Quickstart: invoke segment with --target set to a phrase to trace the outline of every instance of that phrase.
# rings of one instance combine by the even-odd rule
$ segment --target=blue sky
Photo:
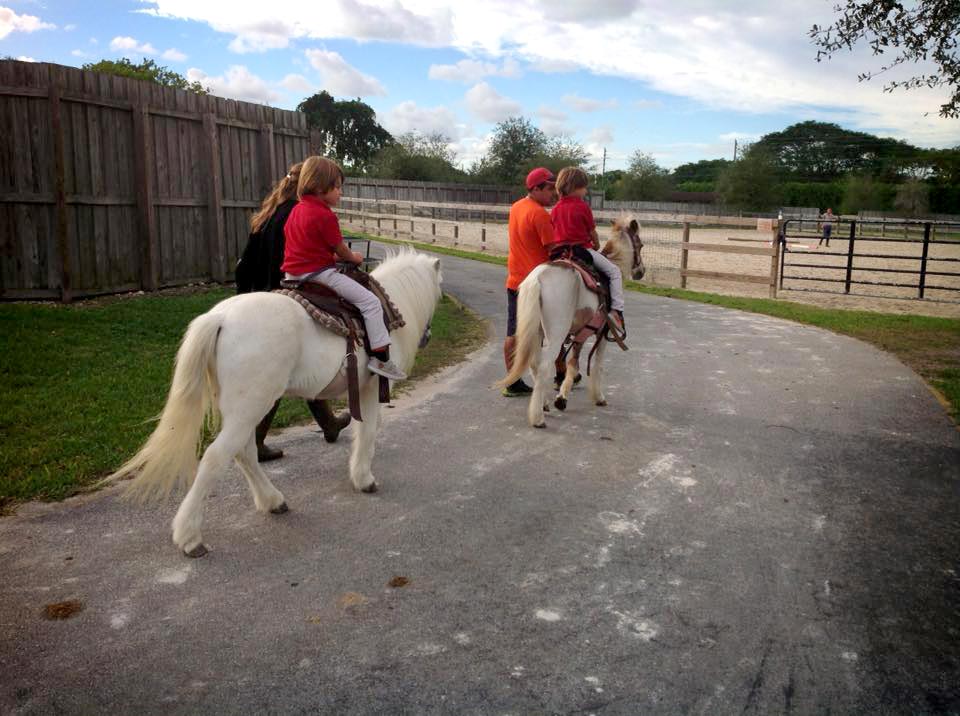
[[[651,154],[665,168],[700,159],[732,158],[733,146],[810,118],[930,147],[960,146],[960,121],[938,118],[937,109],[947,96],[945,89],[884,93],[880,80],[858,84],[857,73],[880,66],[863,48],[818,65],[807,32],[812,23],[830,24],[835,0],[537,0],[491,0],[451,3],[438,0],[278,0],[258,4],[219,0],[110,0],[94,3],[41,0],[0,0],[0,54],[76,66],[104,58],[149,58],[209,87],[217,94],[292,109],[302,99],[324,88],[339,98],[361,98],[375,109],[381,123],[396,134],[413,130],[445,133],[465,168],[484,153],[494,124],[508,116],[522,114],[550,135],[567,135],[585,145],[598,163],[605,147],[608,168],[622,168],[635,150]]]

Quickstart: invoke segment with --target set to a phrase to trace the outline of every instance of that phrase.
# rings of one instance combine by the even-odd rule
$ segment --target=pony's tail
[[[183,338],[176,357],[173,379],[167,400],[154,431],[137,454],[103,481],[110,482],[131,477],[135,478],[126,491],[127,496],[143,501],[168,496],[175,488],[186,489],[192,484],[197,470],[199,446],[206,417],[215,418],[218,388],[215,366],[215,352],[222,321],[222,313],[208,313],[198,317],[191,322]]]
[[[541,287],[539,275],[531,275],[520,285],[518,297],[516,345],[512,367],[506,376],[496,384],[501,387],[509,386],[522,377],[532,362],[538,357],[541,339],[541,321],[542,317],[541,300]]]

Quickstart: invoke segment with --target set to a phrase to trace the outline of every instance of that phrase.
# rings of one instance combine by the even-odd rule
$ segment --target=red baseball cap
[[[532,189],[543,183],[555,183],[555,178],[554,174],[544,167],[538,167],[530,171],[526,178],[526,185],[527,189]]]

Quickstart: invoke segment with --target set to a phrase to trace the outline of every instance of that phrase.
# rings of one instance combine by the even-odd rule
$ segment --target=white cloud
[[[431,79],[459,82],[473,84],[488,76],[498,76],[516,78],[522,75],[519,63],[515,59],[507,57],[499,68],[495,63],[485,62],[469,59],[461,60],[451,65],[430,65],[427,76]]]
[[[466,132],[466,127],[458,121],[455,113],[445,106],[428,107],[419,107],[414,101],[404,101],[392,108],[382,119],[383,126],[396,135],[414,131],[424,134],[429,134],[439,132],[454,140],[462,138]]]
[[[280,84],[285,88],[293,92],[307,93],[314,92],[314,86],[305,76],[298,74],[288,74],[283,79]]]
[[[618,107],[618,100],[614,99],[606,100],[600,100],[581,97],[575,94],[567,94],[562,97],[562,101],[577,111],[582,112],[592,112],[604,109],[610,109]]]
[[[35,58],[23,55],[22,55],[15,58],[19,61],[26,62],[32,62],[30,63],[37,62]]]
[[[233,52],[241,54],[252,52],[265,52],[269,50],[286,48],[290,44],[290,39],[299,36],[295,26],[275,19],[266,19],[261,21],[249,23],[240,28],[235,38],[229,43],[228,48]]]
[[[423,46],[449,47],[471,57],[501,58],[511,56],[522,59],[529,71],[576,71],[640,82],[646,90],[686,99],[691,108],[769,115],[782,112],[786,123],[816,118],[842,122],[851,128],[890,135],[920,144],[954,145],[958,139],[957,121],[939,118],[936,113],[949,94],[946,87],[886,93],[881,90],[887,81],[931,71],[931,63],[901,67],[872,82],[857,83],[858,73],[879,67],[884,58],[872,58],[868,45],[838,55],[828,62],[818,64],[806,30],[813,23],[829,25],[835,16],[831,3],[806,0],[742,0],[738,3],[678,2],[627,0],[535,0],[529,4],[509,0],[451,3],[445,0],[275,0],[268,5],[221,0],[145,0],[146,11],[156,15],[206,22],[217,31],[230,34],[243,46],[284,44],[298,38],[372,40]],[[277,17],[298,19],[268,33],[263,23]]]
[[[90,57],[88,53],[79,49],[75,49],[71,51],[71,55],[80,58]]]
[[[147,55],[156,55],[157,51],[149,42],[140,44],[135,38],[127,36],[117,36],[112,39],[110,43],[110,49],[115,52],[125,53],[129,51],[134,51],[137,53]]]
[[[483,121],[494,123],[522,113],[522,106],[517,101],[501,95],[491,86],[485,82],[480,82],[467,91],[465,98],[466,106],[471,113]]]
[[[187,60],[188,56],[175,48],[170,48],[163,52],[162,57],[165,60],[176,62],[183,62]]]
[[[225,74],[220,76],[210,76],[195,67],[187,70],[187,80],[191,82],[198,82],[205,87],[209,87],[213,94],[220,96],[264,104],[274,103],[281,99],[281,95],[272,89],[268,83],[252,73],[244,66],[235,65],[228,68]]]
[[[54,24],[44,22],[35,16],[25,14],[19,15],[12,10],[6,7],[0,7],[0,39],[3,39],[13,32],[20,32],[31,33],[40,30],[57,28]]]
[[[597,127],[592,130],[589,135],[588,142],[595,145],[603,145],[610,144],[615,140],[611,126],[606,126]]]
[[[746,133],[733,131],[735,132],[724,133],[719,135],[720,140],[725,143],[729,143],[736,140],[741,142],[745,140],[749,142],[755,141],[759,139],[760,135],[753,133]]]
[[[356,97],[375,95],[385,95],[386,91],[382,84],[375,78],[362,73],[347,63],[342,56],[335,52],[317,49],[309,49],[304,52],[312,66],[320,73],[324,88],[334,95]]]
[[[258,52],[287,47],[292,39],[329,39],[376,40],[430,46],[446,46],[452,41],[452,10],[442,3],[415,9],[410,8],[421,3],[416,0],[401,3],[397,0],[325,0],[321,3],[302,0],[276,0],[268,4],[230,2],[226,0],[142,0],[148,6],[139,11],[153,16],[193,20],[207,23],[217,31],[235,35],[229,46],[233,52]],[[277,17],[298,18],[292,22],[277,21]]]

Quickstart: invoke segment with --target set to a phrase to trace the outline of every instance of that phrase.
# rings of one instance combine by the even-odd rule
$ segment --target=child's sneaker
[[[621,337],[626,337],[626,332],[622,312],[618,310],[611,310],[608,315],[608,318],[612,325],[612,326]]]
[[[375,357],[371,357],[368,363],[368,368],[371,372],[395,381],[405,380],[407,376],[391,359],[385,362]]]

